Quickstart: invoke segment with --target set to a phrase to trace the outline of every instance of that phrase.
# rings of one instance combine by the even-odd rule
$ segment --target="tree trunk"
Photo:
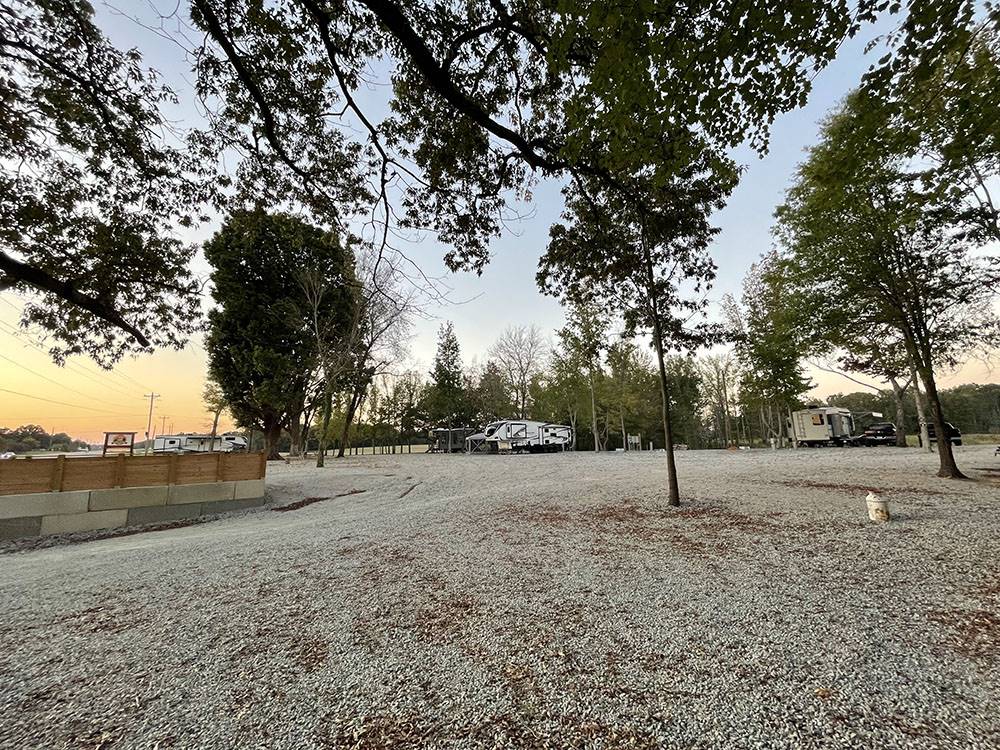
[[[727,449],[732,443],[732,425],[729,411],[728,394],[728,385],[724,368],[721,373],[722,401],[725,431],[725,440]]]
[[[965,475],[960,471],[955,460],[950,437],[945,426],[944,416],[932,369],[925,366],[920,368],[920,374],[924,384],[935,427],[939,467],[938,476],[945,478],[968,479]]]
[[[929,435],[927,427],[927,411],[924,396],[916,370],[915,366],[911,360],[910,365],[911,380],[914,387],[915,404],[918,418],[919,440],[921,446],[924,451],[929,453],[933,450],[930,444]]]
[[[596,411],[596,404],[593,380],[593,374],[591,373],[589,380],[590,399],[591,403],[592,417],[592,431],[594,442],[594,452],[600,452],[601,448],[600,443],[600,439]]]
[[[656,295],[656,287],[652,262],[643,227],[641,240],[645,263],[646,279],[654,341],[659,375],[661,402],[668,476],[668,504],[672,506],[680,506],[679,489],[673,445],[670,414],[669,396],[664,358],[662,332]]]
[[[215,447],[215,440],[217,435],[218,423],[220,418],[221,410],[219,409],[214,412],[213,426],[212,427],[210,445],[209,451],[214,453]]]
[[[627,433],[626,432],[624,417],[624,412],[622,409],[620,412],[620,420],[623,450],[627,452],[629,450]]]
[[[265,451],[267,455],[267,460],[271,461],[276,460],[282,460],[277,447],[280,439],[282,430],[280,422],[275,421],[264,424],[265,447]]]
[[[905,425],[905,388],[901,387],[894,377],[887,378],[892,388],[896,411],[896,434],[895,439],[897,447],[907,447],[907,443]]]
[[[656,339],[656,350],[659,374],[663,425],[664,429],[668,476],[668,504],[674,506],[680,506],[679,490],[673,446],[673,440],[670,415],[669,396],[662,344],[660,340],[659,324],[657,319],[654,323],[654,335]]]
[[[361,397],[357,389],[351,395],[347,410],[345,413],[344,422],[340,439],[340,447],[338,451],[337,457],[340,458],[344,457],[345,445],[347,445],[350,429],[353,423],[354,416],[360,404]]]
[[[332,415],[332,396],[330,387],[327,385],[324,395],[321,422],[321,429],[319,437],[316,466],[320,468],[325,466],[325,455],[327,448],[327,435]]]
[[[302,429],[300,419],[300,415],[293,415],[290,419],[288,429],[290,440],[289,456],[293,457],[301,456],[301,449]]]

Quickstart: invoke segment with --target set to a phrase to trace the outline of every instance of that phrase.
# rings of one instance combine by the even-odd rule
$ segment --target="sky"
[[[161,351],[124,360],[108,373],[80,357],[61,369],[50,361],[39,333],[16,330],[22,300],[12,293],[0,293],[0,427],[32,423],[97,443],[105,431],[128,430],[143,433],[151,420],[156,431],[201,431],[211,428],[211,417],[200,400],[206,372],[206,356],[197,335],[181,351]],[[526,216],[492,244],[493,258],[480,277],[469,273],[450,274],[441,259],[446,249],[429,239],[406,250],[429,275],[441,277],[450,290],[453,303],[430,309],[426,317],[415,322],[409,361],[401,369],[427,370],[434,353],[438,328],[445,320],[453,321],[466,364],[483,361],[491,344],[508,325],[536,325],[549,336],[564,323],[559,301],[539,293],[535,280],[538,260],[545,247],[549,226],[558,219],[562,204],[558,184],[545,182],[536,187]],[[709,302],[715,307],[726,293],[737,294],[749,265],[772,247],[771,231],[773,210],[780,202],[805,148],[816,141],[819,121],[856,85],[879,51],[865,55],[864,46],[880,29],[875,26],[842,46],[835,61],[816,76],[806,107],[781,115],[773,125],[769,152],[762,157],[748,149],[739,149],[734,156],[746,168],[740,183],[714,221],[721,230],[711,250],[720,272]],[[185,103],[191,74],[179,47],[142,27],[109,6],[96,4],[100,23],[116,44],[140,48],[146,64],[157,69]],[[943,374],[941,386],[996,380],[990,364],[974,360],[957,371]],[[817,398],[861,388],[841,376],[809,367]],[[201,227],[184,239],[197,242],[208,238],[215,227]],[[178,116],[191,120],[198,116],[191,106],[183,103]],[[203,261],[198,260],[195,272],[208,274]],[[149,420],[150,393],[157,394]],[[121,0],[116,8],[131,8],[129,0]],[[223,418],[222,429],[232,426]]]

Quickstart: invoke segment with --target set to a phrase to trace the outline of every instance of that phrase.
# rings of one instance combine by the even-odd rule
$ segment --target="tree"
[[[739,442],[738,436],[739,430],[733,426],[734,406],[737,402],[736,389],[738,378],[737,363],[732,352],[726,352],[702,357],[699,362],[700,378],[705,397],[707,401],[706,405],[717,441],[718,447],[728,447]]]
[[[540,371],[544,362],[547,348],[540,329],[533,325],[529,327],[521,326],[508,326],[490,349],[490,356],[501,368],[507,381],[512,386],[514,401],[521,419],[527,419],[531,380]]]
[[[0,0],[0,98],[4,103],[0,134],[0,287],[30,294],[21,322],[38,326],[55,340],[50,351],[57,361],[82,352],[108,368],[125,353],[167,346],[178,348],[198,325],[200,284],[188,266],[195,250],[175,237],[175,229],[196,220],[210,194],[208,176],[215,159],[203,159],[196,140],[188,141],[160,112],[161,105],[174,97],[153,71],[143,70],[138,52],[117,50],[94,24],[92,5],[84,0]]]
[[[204,247],[205,257],[213,268],[211,276],[216,307],[210,311],[206,342],[210,376],[221,388],[230,411],[240,425],[264,430],[269,458],[278,458],[277,445],[282,429],[299,419],[317,363],[316,342],[304,312],[309,306],[295,269],[303,267],[322,269],[323,276],[331,281],[331,291],[323,297],[321,317],[348,326],[354,302],[348,283],[354,259],[337,236],[287,214],[269,214],[260,209],[234,212]]]
[[[568,189],[565,223],[554,226],[536,278],[543,291],[569,300],[600,299],[615,307],[623,317],[629,335],[641,330],[651,335],[659,372],[662,418],[667,456],[669,504],[680,504],[671,430],[669,385],[664,353],[670,348],[695,347],[711,339],[716,330],[702,322],[691,323],[703,313],[706,292],[715,276],[715,266],[707,253],[708,242],[717,231],[709,225],[709,214],[722,206],[724,198],[736,182],[731,163],[702,145],[697,157],[674,165],[676,172],[665,183],[637,177],[627,192],[598,192],[594,189]],[[659,209],[655,214],[646,211],[632,196],[654,197]],[[678,142],[700,142],[695,135],[678,133]]]
[[[516,408],[511,399],[512,386],[495,360],[489,359],[479,375],[473,394],[475,415],[477,424],[486,424],[493,421],[508,418],[513,414]]]
[[[761,427],[761,439],[784,441],[786,416],[811,387],[802,367],[801,360],[807,354],[806,340],[796,313],[797,306],[788,302],[788,283],[781,271],[778,255],[772,251],[752,265],[744,280],[740,304],[729,294],[722,303],[729,336],[734,341],[736,357],[740,365],[740,397],[745,407],[757,411]]]
[[[221,387],[217,383],[209,378],[206,382],[202,392],[202,400],[208,410],[212,412],[213,416],[213,421],[211,433],[212,440],[210,450],[214,450],[214,443],[217,433],[219,420],[222,412],[225,410],[227,405],[225,395]]]
[[[601,367],[602,356],[607,346],[606,342],[608,322],[596,305],[585,301],[572,301],[566,313],[566,325],[557,332],[563,355],[585,375],[589,394],[594,451],[599,453],[602,449],[598,425],[596,392],[598,381],[603,375]]]
[[[449,321],[440,327],[438,337],[438,344],[430,376],[430,382],[427,394],[428,402],[428,415],[435,425],[446,425],[449,430],[449,452],[452,447],[451,430],[456,421],[460,421],[465,415],[466,408],[463,381],[463,369],[458,339],[454,332],[453,324]]]
[[[610,399],[618,414],[619,427],[623,449],[629,450],[628,439],[629,431],[627,425],[635,424],[643,420],[642,413],[644,406],[656,399],[655,388],[649,388],[650,375],[655,379],[648,355],[641,352],[635,342],[625,337],[619,337],[608,346],[606,354],[606,363],[609,371]]]
[[[919,52],[948,54],[971,20],[974,2],[860,0],[853,4],[808,0],[781,0],[766,7],[752,0],[709,1],[680,12],[674,3],[573,2],[554,4],[487,2],[448,4],[376,0],[259,2],[251,0],[189,0],[190,24],[204,36],[178,34],[175,40],[194,59],[198,102],[209,110],[208,125],[176,152],[164,145],[180,138],[158,111],[173,96],[139,68],[139,52],[114,50],[96,27],[88,0],[0,0],[0,55],[5,103],[14,114],[0,146],[0,163],[13,175],[30,140],[34,173],[52,177],[36,202],[18,214],[26,225],[43,216],[56,218],[33,233],[10,232],[2,259],[2,284],[43,293],[27,315],[56,326],[62,341],[108,362],[123,346],[94,315],[134,337],[135,346],[176,345],[195,324],[193,279],[187,274],[184,250],[150,228],[174,225],[171,201],[200,206],[204,185],[226,186],[227,178],[199,180],[227,155],[238,154],[238,197],[255,204],[277,196],[318,224],[344,229],[353,220],[364,220],[380,255],[407,262],[391,239],[427,229],[452,247],[445,258],[453,268],[481,269],[488,259],[490,239],[502,230],[507,201],[526,196],[538,177],[596,182],[602,191],[622,191],[637,174],[662,184],[692,144],[674,140],[674,127],[690,127],[720,150],[748,141],[763,152],[773,117],[803,103],[815,73],[833,59],[839,45],[884,12],[908,12],[894,58],[910,60]],[[109,240],[94,227],[73,235],[92,197],[112,214],[126,205],[143,209],[107,220]],[[389,70],[386,103],[359,94],[374,69]],[[634,196],[647,215],[670,210],[649,196]],[[70,180],[47,165],[62,158]],[[82,199],[66,194],[83,183]],[[118,183],[134,167],[139,178]],[[18,199],[33,192],[14,186]],[[30,204],[5,199],[4,207]]]
[[[418,307],[413,290],[406,290],[398,270],[388,263],[382,263],[377,252],[367,252],[360,258],[356,275],[362,281],[361,298],[357,308],[359,315],[347,366],[341,379],[341,388],[346,401],[346,407],[337,456],[341,459],[345,454],[351,427],[355,416],[359,415],[370,385],[376,377],[387,372],[404,357],[413,314]]]
[[[794,303],[812,311],[812,336],[821,339],[844,329],[861,332],[890,327],[901,340],[908,359],[924,387],[937,434],[945,435],[945,416],[937,388],[935,368],[955,365],[972,349],[994,346],[1000,339],[1000,326],[990,306],[1000,280],[1000,258],[980,253],[961,229],[964,219],[951,199],[941,202],[938,191],[925,191],[907,168],[907,161],[881,103],[859,90],[850,96],[842,109],[824,123],[820,140],[797,171],[796,181],[778,212],[778,235],[785,248],[785,270],[795,293]],[[939,476],[961,478],[949,440],[938,440]],[[866,298],[866,305],[849,307],[829,301]]]

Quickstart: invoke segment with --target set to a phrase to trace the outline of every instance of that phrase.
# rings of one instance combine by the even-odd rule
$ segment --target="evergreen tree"
[[[448,321],[439,328],[438,344],[430,376],[427,398],[427,411],[432,424],[450,429],[459,424],[467,415],[467,407],[463,385],[463,370],[459,343],[452,322]],[[449,448],[451,448],[451,439],[449,434]]]

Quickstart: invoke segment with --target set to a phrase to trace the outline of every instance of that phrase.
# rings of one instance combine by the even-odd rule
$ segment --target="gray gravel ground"
[[[685,505],[679,510],[664,506],[663,454],[515,456],[379,456],[336,461],[327,469],[280,465],[268,468],[272,502],[281,506],[317,496],[329,498],[286,512],[261,511],[191,527],[31,550],[0,556],[0,746],[7,748],[312,748],[532,748],[719,747],[1000,748],[1000,473],[975,471],[975,483],[934,478],[935,458],[917,451],[886,448],[784,452],[691,452],[677,454]],[[896,518],[885,526],[866,522],[864,497],[871,486],[888,498]],[[989,447],[958,449],[964,467],[1000,467]]]

